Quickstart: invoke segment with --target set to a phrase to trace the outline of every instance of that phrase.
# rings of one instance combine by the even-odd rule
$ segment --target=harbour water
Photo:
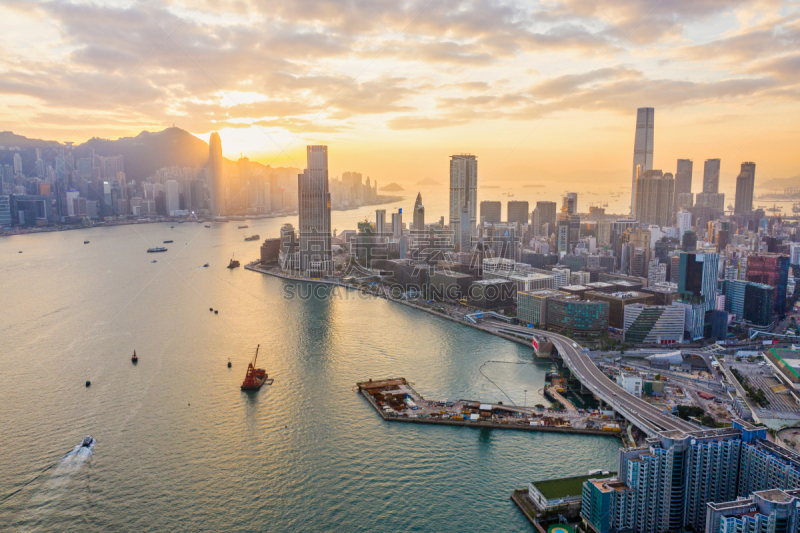
[[[0,316],[0,447],[0,522],[15,531],[527,531],[531,527],[509,499],[510,492],[533,479],[584,473],[591,468],[614,468],[619,441],[612,438],[384,423],[353,387],[358,380],[404,375],[427,398],[508,401],[478,370],[486,360],[532,363],[531,349],[385,300],[365,300],[352,293],[347,297],[284,299],[286,281],[226,266],[232,254],[244,264],[258,257],[260,242],[243,242],[244,235],[276,236],[281,224],[290,219],[248,220],[249,230],[238,230],[235,224],[151,224],[9,237],[0,240],[0,278],[3,282]],[[517,403],[536,404],[549,364],[490,363],[483,369]],[[257,344],[262,344],[259,359],[276,382],[257,393],[242,393],[239,386]],[[351,229],[375,207],[334,214],[334,227]],[[89,433],[98,439],[90,457],[64,456]],[[171,238],[168,252],[148,255],[145,250]],[[140,358],[136,367],[129,361],[134,348]]]

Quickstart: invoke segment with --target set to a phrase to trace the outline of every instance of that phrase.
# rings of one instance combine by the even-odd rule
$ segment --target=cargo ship
[[[260,346],[258,345],[252,362],[248,366],[245,378],[241,386],[241,390],[259,390],[264,384],[267,381],[268,377],[265,369],[259,369],[255,367]]]
[[[153,253],[166,252],[167,250],[167,248],[163,247],[157,247],[155,248],[150,248],[146,251],[149,253]]]
[[[258,234],[247,237],[243,240],[248,241],[256,241],[260,239],[260,237]]]

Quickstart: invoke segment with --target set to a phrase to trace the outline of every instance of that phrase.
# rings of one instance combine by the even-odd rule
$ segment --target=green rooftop
[[[569,497],[577,497],[581,495],[583,483],[591,479],[603,478],[616,476],[616,472],[610,472],[606,475],[600,473],[547,480],[533,481],[532,484],[547,500],[559,499]]]

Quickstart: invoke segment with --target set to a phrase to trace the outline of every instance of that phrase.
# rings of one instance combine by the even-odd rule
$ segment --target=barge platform
[[[358,390],[385,421],[469,427],[580,434],[620,438],[620,428],[603,419],[597,419],[586,413],[553,411],[532,407],[485,403],[469,400],[447,401],[436,401],[426,400],[413,389],[405,378],[401,377],[366,381],[357,383]]]

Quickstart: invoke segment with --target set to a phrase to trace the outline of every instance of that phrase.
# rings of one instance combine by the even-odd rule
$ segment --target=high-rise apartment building
[[[676,213],[683,207],[692,207],[692,205],[685,206],[688,197],[680,197],[681,194],[691,194],[692,188],[693,160],[688,159],[677,159],[677,167],[674,179],[674,203],[673,212]]]
[[[509,223],[513,223],[528,224],[529,218],[529,203],[526,201],[508,201],[507,206],[507,217]]]
[[[450,194],[449,217],[450,230],[454,235],[455,243],[469,242],[476,226],[477,198],[477,160],[475,155],[462,154],[451,156],[450,167]],[[461,222],[464,207],[468,208],[466,212],[469,216],[469,221]],[[469,229],[469,236],[461,237],[465,229]]]
[[[647,446],[620,450],[617,477],[590,479],[583,484],[581,516],[596,533],[659,533],[667,531],[745,532],[794,531],[772,522],[774,528],[744,529],[720,529],[720,522],[727,511],[741,506],[742,500],[736,499],[764,491],[773,492],[800,487],[800,456],[766,440],[766,428],[754,426],[742,420],[734,420],[730,428],[701,430],[685,433],[678,431],[664,431],[647,440]],[[755,520],[757,508],[751,505],[749,511]],[[796,524],[796,517],[788,523]]]
[[[720,159],[709,159],[704,162],[703,193],[719,193]]]
[[[635,210],[637,168],[642,174],[646,171],[652,169],[653,161],[654,127],[654,108],[638,108],[637,112],[632,177],[631,209],[634,216],[636,216]]]
[[[208,170],[209,186],[211,193],[210,201],[211,211],[213,215],[221,215],[226,212],[225,185],[223,181],[223,164],[220,135],[216,132],[212,132],[209,141],[209,151]]]
[[[544,227],[546,223],[548,225],[548,229],[551,233],[555,230],[556,214],[556,203],[548,201],[537,201],[533,214],[533,219],[532,223],[535,236],[549,236],[544,233]]]
[[[501,214],[501,201],[482,201],[480,204],[480,221],[493,224],[497,224],[502,221]]]
[[[328,188],[328,157],[327,146],[321,145],[307,146],[307,167],[298,177],[299,245],[299,268],[308,275],[315,276],[324,275],[333,271],[333,264],[331,252],[331,211],[330,194]]]
[[[754,181],[755,179],[755,163],[751,162],[746,162],[741,164],[741,170],[736,182],[736,187],[734,211],[736,215],[752,213],[753,207]]]
[[[167,214],[171,214],[174,211],[178,211],[180,208],[180,190],[178,182],[175,180],[169,180],[165,183],[166,193],[166,210]]]
[[[673,217],[673,208],[674,180],[671,173],[664,174],[659,170],[647,170],[637,180],[635,206],[636,219],[641,223],[657,225],[661,227],[670,225]]]
[[[376,217],[375,227],[376,233],[379,237],[386,237],[386,209],[380,209],[375,211]]]
[[[414,231],[418,234],[422,234],[425,230],[425,224],[424,220],[425,214],[424,206],[422,205],[421,192],[419,192],[415,202],[413,215],[413,219]]]

